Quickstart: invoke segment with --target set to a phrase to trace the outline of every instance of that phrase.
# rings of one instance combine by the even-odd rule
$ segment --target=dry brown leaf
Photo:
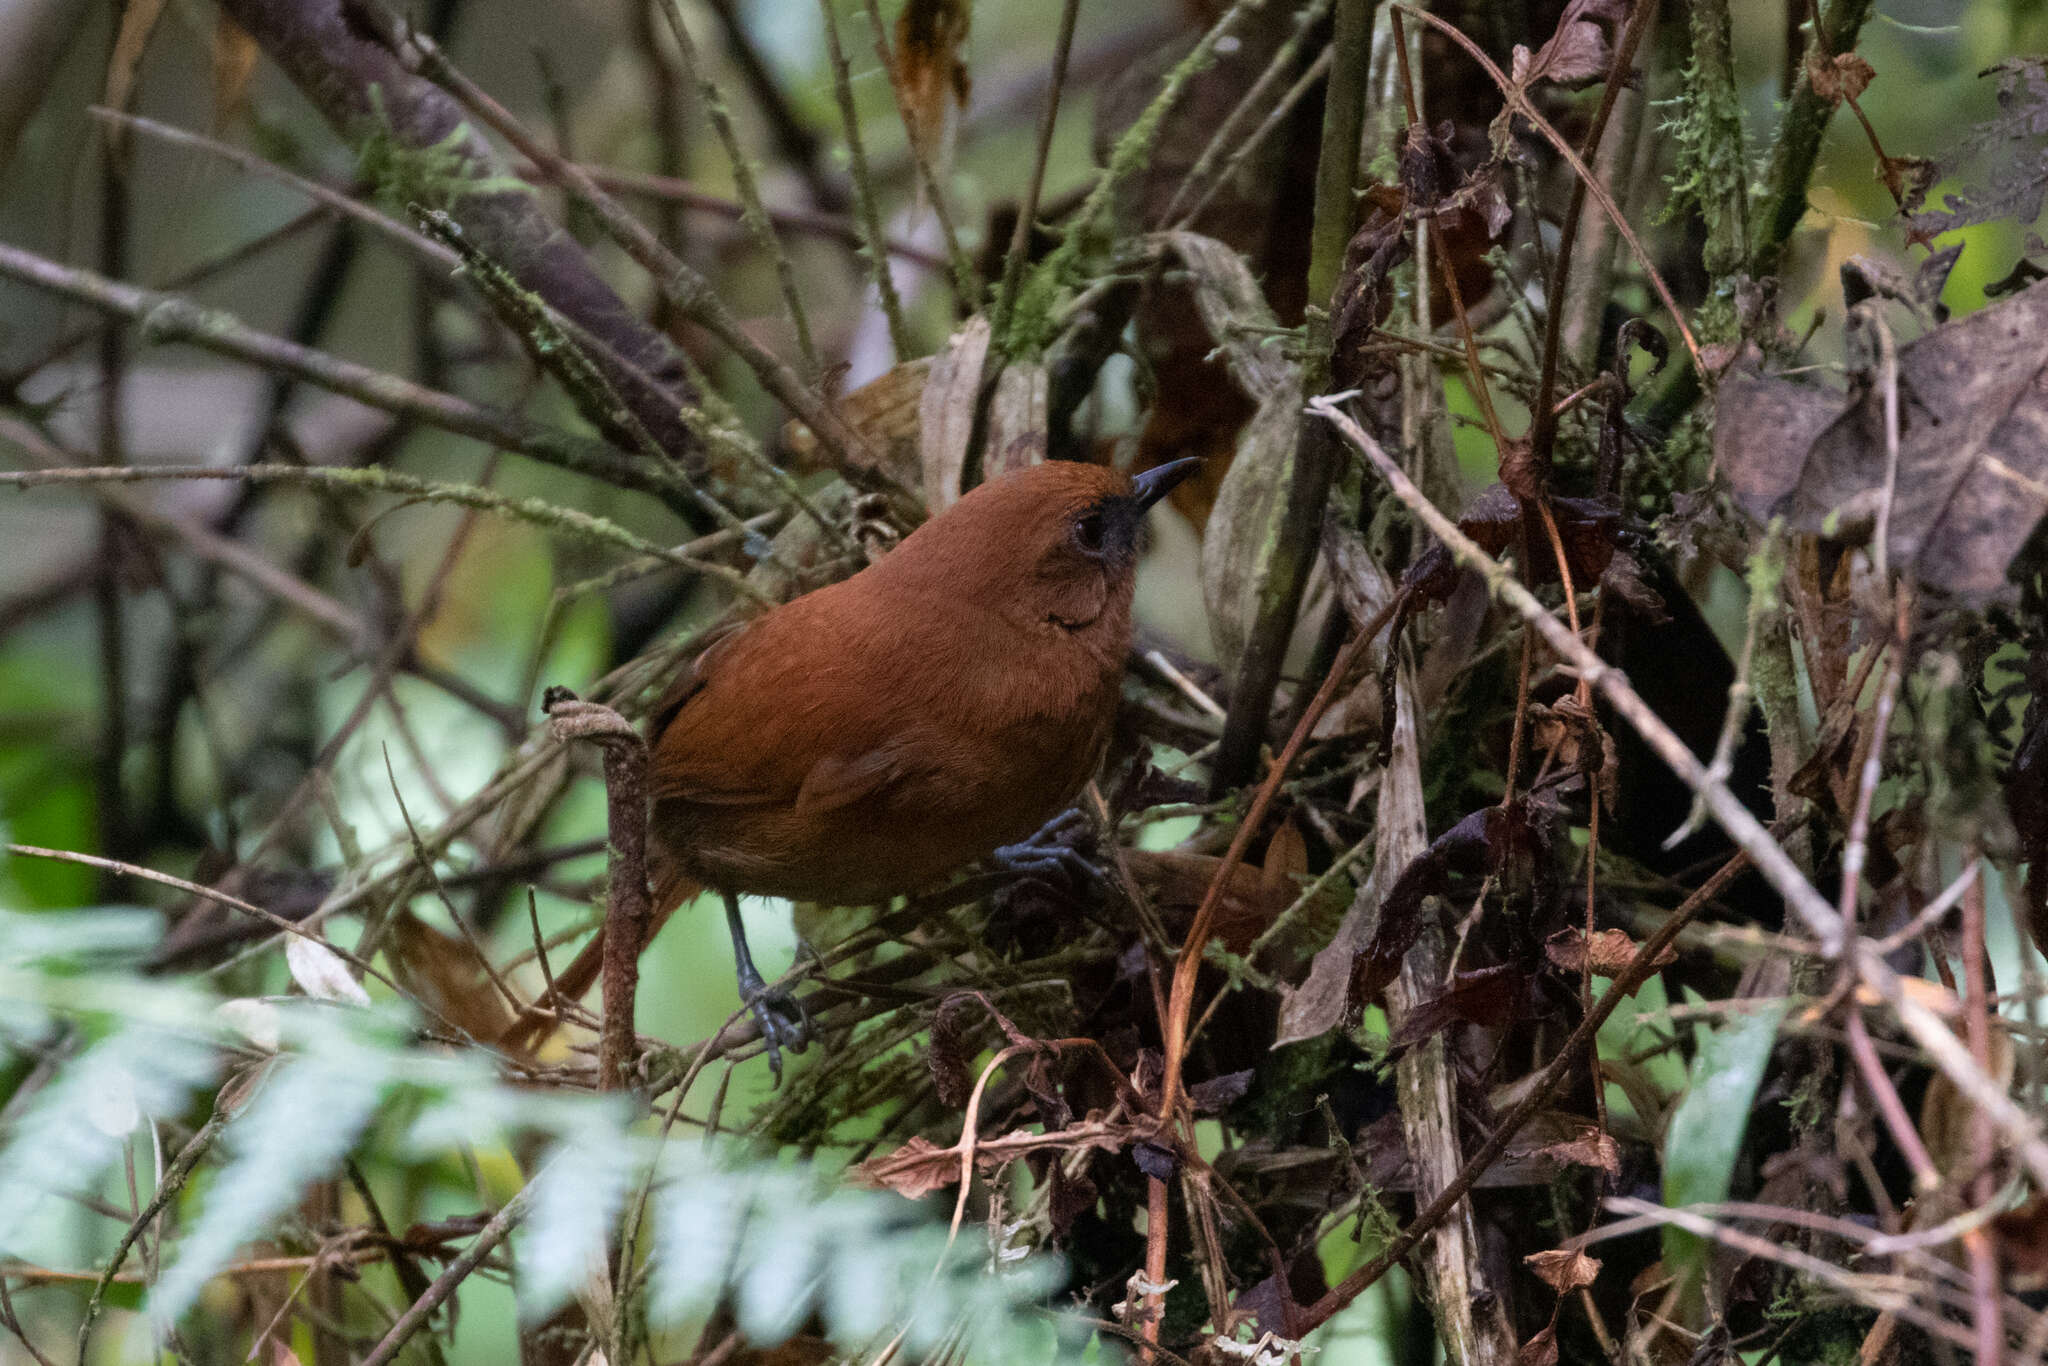
[[[1545,954],[1552,963],[1568,974],[1583,973],[1590,957],[1591,970],[1595,975],[1612,978],[1622,975],[1633,964],[1639,945],[1624,931],[1614,928],[1598,931],[1589,939],[1582,928],[1570,928],[1553,935],[1545,944]],[[1654,966],[1660,969],[1677,961],[1677,951],[1667,945],[1656,958]]]
[[[874,1157],[852,1169],[853,1178],[862,1184],[916,1198],[954,1184],[960,1177],[961,1155],[957,1147],[941,1148],[919,1135],[892,1152]],[[1137,1136],[1130,1127],[1093,1119],[1040,1134],[1019,1128],[998,1138],[979,1141],[974,1150],[976,1166],[989,1171],[1036,1151],[1072,1152],[1087,1149],[1117,1150]]]
[[[895,35],[898,75],[912,125],[911,134],[941,175],[950,161],[954,114],[966,108],[971,88],[970,72],[962,54],[971,27],[972,6],[969,0],[909,0],[898,18]]]
[[[1548,1144],[1536,1150],[1538,1155],[1563,1163],[1595,1168],[1617,1174],[1620,1169],[1620,1154],[1618,1145],[1612,1136],[1594,1125],[1581,1125],[1575,1134],[1564,1140]]]
[[[1888,526],[1887,554],[1894,568],[1913,567],[1926,586],[1978,603],[2007,591],[2007,571],[2048,508],[2048,363],[2039,341],[2048,331],[2048,283],[2039,283],[1971,315],[1939,326],[1898,349],[1899,444]],[[1876,384],[1857,396],[1762,373],[1751,350],[1722,379],[1716,397],[1715,459],[1737,502],[1759,522],[1782,514],[1795,529],[1841,540],[1867,539],[1885,495],[1887,458],[1884,396]]]
[[[1533,55],[1526,46],[1517,44],[1512,53],[1511,78],[1516,86],[1524,90],[1544,81],[1570,85],[1604,77],[1612,58],[1608,36],[1600,23],[1621,21],[1627,10],[1626,0],[1570,0],[1552,35]]]
[[[2008,1288],[2016,1293],[2031,1294],[2048,1288],[2048,1195],[2036,1193],[2016,1208],[1994,1217],[1990,1225]]]
[[[1213,855],[1174,850],[1160,851],[1128,849],[1123,856],[1133,880],[1170,923],[1191,918],[1193,910],[1201,903],[1222,859]],[[1240,863],[1233,869],[1216,910],[1212,934],[1229,952],[1241,954],[1291,905],[1300,888],[1289,879],[1270,884],[1261,869]]]
[[[891,1153],[877,1156],[855,1167],[851,1173],[858,1182],[875,1188],[891,1190],[908,1198],[916,1199],[953,1184],[959,1177],[960,1159],[953,1148],[941,1148],[922,1136],[915,1136]]]
[[[1808,56],[1807,73],[1814,92],[1832,104],[1860,96],[1873,80],[1876,73],[1868,61],[1856,52],[1846,52],[1827,57],[1816,52]]]
[[[513,1023],[512,1009],[495,987],[475,949],[466,941],[431,928],[410,913],[403,913],[393,920],[389,951],[395,977],[411,995],[478,1040],[499,1040]]]
[[[1558,1352],[1555,1336],[1555,1322],[1553,1321],[1525,1342],[1517,1352],[1516,1366],[1557,1366]]]
[[[217,134],[224,130],[247,109],[249,85],[261,50],[255,39],[223,12],[217,19],[212,43],[213,126]]]
[[[1582,1251],[1562,1249],[1555,1249],[1526,1255],[1523,1260],[1535,1274],[1549,1285],[1561,1296],[1593,1284],[1601,1267],[1601,1262]]]
[[[861,448],[852,453],[855,458],[873,457],[872,463],[881,472],[905,487],[915,488],[920,486],[920,405],[934,361],[929,356],[904,362],[837,400],[838,413],[862,440]],[[813,433],[800,421],[792,420],[784,427],[783,442],[798,469],[811,472],[828,467],[825,451]]]
[[[1931,1077],[1921,1103],[1919,1126],[1926,1149],[1938,1172],[1958,1172],[1973,1169],[1975,1160],[1974,1122],[1978,1112],[1945,1074],[1938,1072]],[[1989,1063],[1986,1070],[2003,1090],[2009,1091],[2016,1073],[2011,1034],[1996,1017],[1991,1018],[1989,1032]]]

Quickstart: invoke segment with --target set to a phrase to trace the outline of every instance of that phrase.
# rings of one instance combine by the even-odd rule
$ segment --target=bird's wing
[[[904,681],[876,676],[873,656],[831,613],[804,613],[802,600],[726,638],[701,656],[687,683],[681,680],[669,692],[669,712],[656,739],[652,796],[720,806],[785,805],[815,811],[836,809],[873,795],[916,771],[918,755],[931,747],[920,740],[921,725],[892,704]]]

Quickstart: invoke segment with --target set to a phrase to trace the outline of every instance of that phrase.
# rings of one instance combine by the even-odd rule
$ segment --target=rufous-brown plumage
[[[977,487],[866,570],[769,611],[712,644],[666,695],[651,719],[650,830],[656,924],[706,886],[725,895],[742,983],[771,1046],[801,1042],[801,1019],[789,1001],[765,991],[747,956],[733,896],[743,891],[834,904],[866,904],[931,886],[956,869],[1029,836],[1073,801],[1095,772],[1110,734],[1131,637],[1131,608],[1139,529],[1147,509],[1197,466],[1189,459],[1131,478],[1102,466],[1057,461],[1026,468]],[[587,990],[599,959],[594,945],[556,979],[560,994]]]

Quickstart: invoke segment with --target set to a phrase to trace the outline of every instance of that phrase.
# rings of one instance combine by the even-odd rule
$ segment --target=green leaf
[[[308,1052],[285,1059],[223,1137],[233,1159],[211,1184],[208,1197],[151,1300],[153,1312],[172,1322],[192,1306],[205,1282],[227,1264],[241,1244],[259,1236],[276,1217],[295,1203],[305,1185],[336,1170],[373,1114],[402,1059],[352,1040],[341,1029],[313,1030]]]
[[[541,1322],[563,1305],[605,1260],[610,1234],[635,1173],[644,1168],[639,1154],[607,1109],[589,1112],[579,1130],[559,1145],[535,1182],[532,1208],[515,1242],[519,1268],[520,1314],[527,1323]]]
[[[161,1114],[181,1109],[191,1091],[211,1076],[212,1053],[197,1042],[145,1026],[122,1027],[62,1067],[55,1080],[39,1093],[15,1125],[0,1158],[0,1254],[25,1254],[35,1215],[50,1196],[89,1190],[121,1152],[121,1136],[108,1132],[104,1119],[111,1098],[141,1114]]]
[[[1692,1064],[1688,1091],[1672,1117],[1665,1139],[1664,1202],[1673,1208],[1725,1200],[1757,1092],[1770,1059],[1778,1029],[1789,1002],[1782,998],[1768,1001],[1702,1037]],[[1699,1236],[1667,1226],[1663,1235],[1665,1267],[1683,1279],[1697,1271],[1706,1250]]]

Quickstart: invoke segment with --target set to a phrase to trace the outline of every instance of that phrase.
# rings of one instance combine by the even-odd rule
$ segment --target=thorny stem
[[[702,275],[673,255],[645,225],[621,206],[581,168],[557,155],[491,96],[451,64],[432,40],[366,5],[362,11],[389,28],[387,38],[395,50],[417,62],[421,72],[447,88],[548,177],[594,213],[605,230],[647,272],[666,301],[707,330],[751,368],[762,386],[808,425],[824,447],[841,463],[865,445],[856,432],[783,360],[751,336]]]
[[[1287,469],[1278,476],[1285,498],[1258,570],[1256,608],[1236,670],[1225,728],[1210,779],[1213,795],[1248,782],[1269,727],[1272,702],[1313,559],[1312,553],[1337,460],[1325,433],[1306,420],[1300,424]],[[1372,8],[1365,0],[1341,0],[1336,9],[1332,64],[1318,159],[1306,297],[1329,309],[1357,212],[1354,196],[1369,64]],[[1300,380],[1305,399],[1319,393],[1328,385],[1331,344],[1329,313],[1311,313],[1307,357]],[[1219,34],[1227,17],[1209,32]]]
[[[1236,142],[1241,126],[1295,62],[1307,37],[1328,11],[1333,0],[1313,0],[1294,17],[1294,30],[1278,48],[1262,72],[1216,128],[1186,176],[1181,179],[1159,220],[1170,228],[1184,227],[1194,221],[1219,187],[1228,181],[1239,158],[1262,139],[1267,127],[1266,118],[1291,108],[1296,95],[1292,86],[1248,137]],[[1309,69],[1314,73],[1324,60],[1319,53],[1318,63]],[[1232,148],[1226,160],[1224,148]],[[1219,173],[1217,162],[1224,162]]]
[[[1853,922],[1868,849],[1868,837],[1875,796],[1882,774],[1885,745],[1903,674],[1910,634],[1913,595],[1910,586],[1902,583],[1897,590],[1896,619],[1892,647],[1875,704],[1842,860],[1841,880],[1836,909],[1845,921]]]
[[[90,1338],[107,1289],[115,1280],[130,1250],[146,1228],[183,1189],[193,1169],[219,1136],[228,1118],[225,1112],[217,1110],[178,1152],[163,1173],[151,1198],[130,1223],[102,1271],[88,1298],[78,1332],[78,1359],[81,1364],[87,1362]]]
[[[1188,227],[1200,219],[1217,192],[1235,179],[1242,164],[1291,113],[1312,88],[1326,78],[1332,64],[1332,49],[1326,45],[1311,64],[1281,97],[1260,123],[1231,153],[1220,169],[1213,174],[1178,220],[1170,225],[1176,229]]]
[[[732,221],[740,220],[746,208],[735,200],[705,191],[690,181],[651,172],[581,163],[597,184],[614,193],[631,195]],[[815,210],[767,205],[763,210],[776,228],[857,249],[868,245],[858,223],[842,215]],[[944,259],[907,240],[894,238],[884,244],[889,255],[934,271],[944,270]],[[513,168],[521,177],[544,178],[537,167],[523,161]]]
[[[1985,894],[1982,879],[1971,879],[1964,893],[1962,921],[1965,988],[1965,1032],[1973,1057],[1987,1072],[1991,1070],[1990,967],[1985,941],[1986,919]],[[1980,1366],[2000,1366],[2004,1344],[2004,1332],[1998,1305],[1999,1281],[1996,1251],[1982,1227],[1971,1227],[1963,1235],[1970,1265],[1977,1346],[1976,1359]],[[1993,1200],[1997,1178],[1992,1169],[1995,1158],[1995,1132],[1981,1113],[1972,1112],[1969,1130],[1971,1158],[1978,1175],[1959,1193],[1969,1204],[1982,1207]],[[1965,851],[1971,869],[1982,856],[1974,842]]]
[[[0,471],[0,487],[26,488],[67,484],[111,484],[187,480],[274,482],[399,495],[418,502],[446,502],[523,521],[564,535],[633,552],[668,565],[715,577],[757,602],[769,602],[760,589],[732,567],[690,556],[688,546],[676,550],[649,542],[609,520],[533,498],[516,498],[476,486],[429,480],[377,467],[306,466],[260,464],[228,467],[151,465],[145,466],[70,467],[24,471]]]
[[[535,1184],[546,1175],[546,1168],[513,1195],[447,1268],[403,1314],[379,1342],[361,1366],[388,1366],[432,1314],[514,1229],[526,1213]]]
[[[1807,61],[1802,60],[1792,95],[1787,102],[1764,179],[1769,196],[1754,219],[1756,238],[1750,253],[1749,272],[1758,279],[1776,272],[1779,253],[1807,210],[1806,192],[1834,106],[1814,88]],[[1827,58],[1853,49],[1862,25],[1874,7],[1873,0],[1835,0],[1815,24],[1807,52]]]
[[[178,296],[140,288],[67,266],[0,242],[0,274],[139,322],[146,339],[157,342],[182,342],[289,376],[386,411],[624,487],[656,494],[680,509],[692,505],[681,480],[666,470],[623,456],[601,441],[571,436],[306,346],[251,329],[231,315]]]

